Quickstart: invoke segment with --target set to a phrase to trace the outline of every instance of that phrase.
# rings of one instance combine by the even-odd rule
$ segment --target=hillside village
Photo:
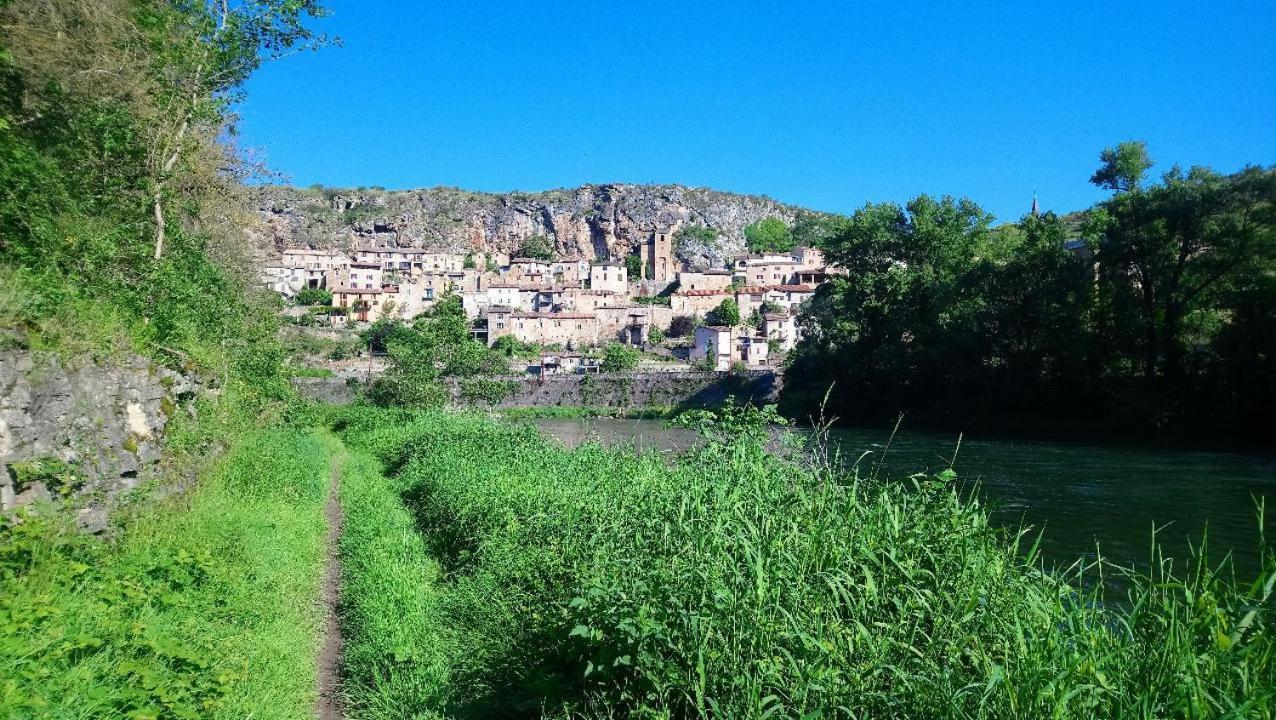
[[[820,250],[808,247],[746,255],[727,267],[692,267],[675,255],[676,226],[652,227],[646,238],[624,258],[557,257],[549,244],[512,257],[498,252],[449,253],[387,244],[366,244],[352,250],[292,248],[269,260],[262,270],[262,282],[288,300],[313,305],[306,315],[333,326],[369,324],[383,319],[412,319],[449,294],[460,297],[476,338],[490,345],[502,344],[532,351],[536,356],[528,371],[541,374],[584,373],[599,367],[592,351],[611,343],[622,343],[702,369],[763,368],[776,364],[797,343],[799,330],[796,319],[799,308],[831,273]]]

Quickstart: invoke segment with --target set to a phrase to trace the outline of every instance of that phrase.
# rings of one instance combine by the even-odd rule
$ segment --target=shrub
[[[642,354],[638,349],[616,342],[611,342],[605,348],[600,368],[601,372],[620,372],[634,369],[638,364]]]
[[[726,298],[714,309],[706,316],[705,320],[706,324],[714,326],[726,326],[733,327],[739,325],[741,318],[738,304],[733,298]]]
[[[670,337],[678,338],[690,336],[694,333],[695,324],[692,317],[685,315],[679,315],[672,319],[668,333]]]
[[[298,305],[315,306],[331,306],[333,297],[331,292],[325,289],[319,288],[311,288],[307,287],[299,291],[295,297],[295,301]]]

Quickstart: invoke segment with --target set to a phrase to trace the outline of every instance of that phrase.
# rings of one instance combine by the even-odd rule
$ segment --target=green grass
[[[323,559],[325,525],[322,515],[328,480],[328,439],[311,432],[272,430],[246,437],[190,491],[161,500],[146,499],[114,529],[114,541],[90,537],[68,527],[64,515],[53,512],[0,523],[0,716],[74,718],[301,718],[313,713],[319,616],[316,600]]]
[[[1152,576],[1131,577],[1129,597],[1104,597],[1096,574],[1117,569],[1088,562],[1060,572],[1043,572],[1029,549],[990,525],[985,511],[956,492],[954,477],[864,478],[766,452],[762,417],[734,410],[705,427],[710,442],[676,464],[588,445],[573,451],[553,447],[532,430],[473,415],[383,413],[352,408],[338,422],[347,440],[381,460],[391,480],[381,486],[394,552],[365,567],[347,566],[349,584],[387,585],[380,605],[365,605],[361,627],[394,627],[398,633],[362,632],[352,653],[387,661],[399,647],[427,653],[413,712],[458,717],[1032,717],[1272,717],[1276,677],[1273,607],[1276,564],[1268,554],[1265,574],[1252,584],[1232,582],[1225,564],[1155,562]],[[362,685],[359,717],[411,717],[388,710],[409,682]]]
[[[455,642],[438,606],[439,568],[416,529],[414,518],[399,497],[400,482],[383,476],[379,462],[362,452],[350,453],[343,474],[341,498],[346,521],[340,545],[343,574],[341,613],[345,644],[344,663],[345,691],[353,717],[367,718],[432,717],[431,708],[437,708],[448,683],[447,651]]]

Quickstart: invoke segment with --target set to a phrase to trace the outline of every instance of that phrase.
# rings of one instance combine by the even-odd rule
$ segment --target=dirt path
[[[327,525],[325,566],[321,589],[321,598],[324,621],[324,639],[318,659],[318,695],[316,715],[319,720],[341,720],[345,717],[340,688],[342,639],[337,607],[339,599],[341,583],[341,568],[338,544],[341,533],[342,517],[340,499],[341,470],[345,455],[343,450],[333,455],[331,467],[329,495],[325,509]]]

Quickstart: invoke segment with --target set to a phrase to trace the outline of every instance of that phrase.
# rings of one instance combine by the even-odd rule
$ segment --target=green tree
[[[467,253],[464,259],[463,264],[463,269],[475,269],[477,266],[475,257],[473,253]]]
[[[779,218],[769,217],[750,224],[744,230],[747,247],[751,252],[787,252],[793,249],[795,243],[793,235],[789,227]]]
[[[641,258],[638,254],[630,254],[625,257],[625,264],[628,278],[635,281],[643,277],[643,268],[644,264]]]
[[[519,249],[519,256],[527,258],[531,258],[546,261],[551,261],[554,257],[554,244],[548,237],[542,234],[535,234],[525,239]]]
[[[1193,316],[1215,305],[1215,292],[1242,278],[1255,276],[1273,260],[1273,206],[1276,202],[1276,170],[1251,167],[1229,177],[1196,166],[1185,172],[1174,166],[1156,184],[1141,188],[1140,176],[1149,165],[1143,143],[1124,143],[1103,153],[1103,164],[1092,180],[1117,193],[1100,206],[1090,225],[1097,235],[1099,264],[1106,293],[1113,306],[1114,333],[1122,333],[1122,319],[1133,320],[1141,337],[1142,371],[1150,392],[1155,393],[1159,377],[1177,384],[1182,378],[1187,341],[1184,328]]]
[[[601,372],[619,372],[631,370],[637,367],[641,356],[640,350],[617,342],[610,342],[604,349],[603,359],[600,365]]]
[[[715,308],[707,315],[705,320],[708,325],[720,326],[735,326],[740,324],[741,320],[739,307],[736,301],[731,298],[726,298]]]

